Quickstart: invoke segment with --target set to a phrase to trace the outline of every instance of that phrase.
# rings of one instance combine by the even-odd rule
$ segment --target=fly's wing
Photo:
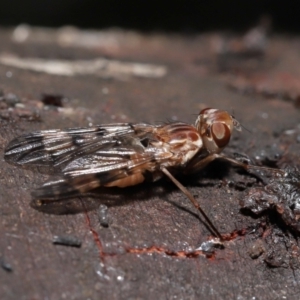
[[[5,159],[9,162],[19,165],[28,166],[28,165],[43,166],[49,166],[60,169],[69,162],[79,157],[94,153],[98,150],[111,148],[114,146],[122,144],[122,139],[130,136],[135,138],[142,139],[151,131],[151,126],[144,124],[133,124],[126,123],[124,124],[116,124],[102,125],[89,128],[76,128],[64,130],[48,130],[36,132],[21,136],[11,141],[5,151]]]
[[[20,165],[34,165],[52,167],[62,176],[60,180],[47,183],[33,193],[33,198],[43,200],[55,200],[72,197],[92,190],[101,186],[124,186],[133,185],[142,182],[146,175],[154,171],[156,166],[162,159],[166,159],[166,155],[149,144],[149,140],[156,139],[155,126],[143,124],[111,124],[90,128],[79,128],[64,130],[50,130],[37,132],[19,137],[10,142],[5,152],[5,157],[7,161]]]
[[[133,185],[141,182],[154,171],[157,165],[157,159],[161,159],[155,151],[138,153],[129,147],[124,148],[117,148],[99,151],[94,154],[87,155],[72,161],[62,170],[63,176],[60,180],[53,182],[46,183],[40,188],[33,192],[32,197],[37,200],[51,201],[78,196],[78,195],[89,192],[96,188],[103,186],[124,186]]]

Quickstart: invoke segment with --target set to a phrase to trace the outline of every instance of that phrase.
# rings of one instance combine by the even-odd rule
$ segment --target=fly
[[[235,118],[225,111],[209,108],[201,110],[194,125],[181,122],[176,122],[159,125],[153,125],[142,123],[133,124],[127,123],[106,124],[87,128],[75,128],[64,130],[49,130],[34,132],[18,137],[10,142],[5,151],[5,159],[9,162],[23,166],[35,165],[53,168],[61,176],[59,181],[49,181],[32,193],[33,198],[43,203],[74,197],[91,191],[99,187],[125,187],[139,184],[147,180],[156,181],[166,176],[185,194],[209,225],[213,234],[223,241],[222,236],[211,221],[190,192],[174,177],[177,173],[188,174],[195,173],[217,158],[226,160],[247,170],[254,169],[268,169],[255,166],[225,156],[220,153],[229,142],[233,129],[241,131],[241,126]]]

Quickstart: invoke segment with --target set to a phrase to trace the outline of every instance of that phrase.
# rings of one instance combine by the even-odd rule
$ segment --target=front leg
[[[225,160],[248,171],[254,170],[255,171],[263,171],[270,172],[276,175],[281,175],[282,177],[286,176],[286,172],[282,170],[265,167],[257,166],[245,163],[221,154],[213,153],[203,158],[200,157],[197,159],[192,160],[190,164],[188,164],[185,170],[185,173],[189,174],[190,173],[195,173],[202,169],[206,166],[211,162],[218,158]]]
[[[195,173],[202,169],[210,163],[216,159],[222,157],[218,154],[215,153],[211,154],[210,154],[204,158],[200,157],[197,158],[192,160],[187,166],[184,170],[184,173],[188,174]]]

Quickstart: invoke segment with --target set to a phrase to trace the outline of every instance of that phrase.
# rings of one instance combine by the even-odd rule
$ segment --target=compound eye
[[[212,124],[211,129],[212,136],[214,141],[219,148],[221,148],[225,147],[228,143],[230,139],[231,135],[231,132],[229,128],[224,124],[219,122],[217,123]]]

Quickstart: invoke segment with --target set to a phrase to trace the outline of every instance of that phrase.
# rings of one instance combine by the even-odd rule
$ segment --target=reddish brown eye
[[[221,123],[214,123],[211,127],[212,136],[214,141],[219,148],[221,148],[225,147],[228,143],[230,139],[231,134],[230,130],[225,124]]]

